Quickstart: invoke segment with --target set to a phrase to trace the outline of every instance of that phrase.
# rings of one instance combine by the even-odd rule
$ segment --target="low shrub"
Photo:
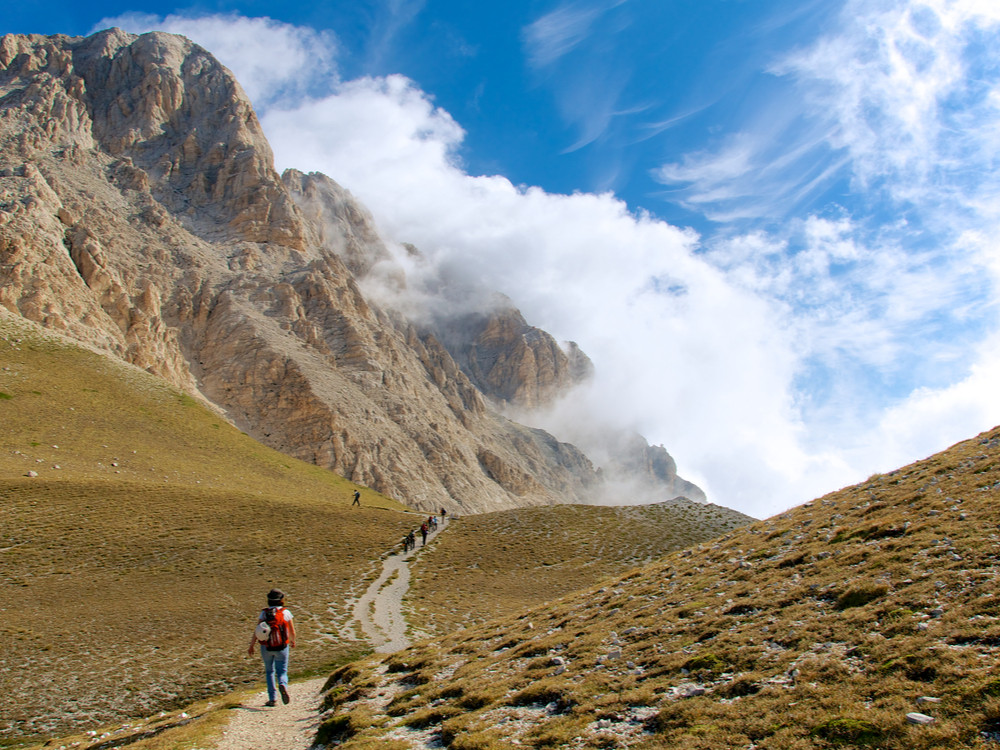
[[[563,712],[569,710],[577,701],[569,694],[567,686],[549,681],[543,680],[530,685],[510,698],[509,705],[516,706],[547,705],[555,703],[556,712]]]
[[[893,658],[882,664],[880,668],[882,672],[898,672],[903,674],[906,678],[915,682],[932,682],[938,675],[938,665],[934,660],[940,660],[934,655],[906,654],[899,657]]]
[[[842,683],[850,678],[850,671],[846,665],[838,659],[822,657],[810,657],[799,662],[799,679],[804,682],[830,683]]]
[[[811,557],[809,553],[801,553],[799,554],[785,558],[778,563],[778,569],[785,569],[802,565],[810,561]]]
[[[852,587],[840,594],[836,601],[835,608],[841,611],[850,608],[863,606],[886,595],[889,590],[887,585],[883,584],[876,584],[869,582],[865,582]]]
[[[1000,697],[1000,678],[995,678],[990,680],[980,687],[976,692],[981,695],[992,697]]]
[[[367,710],[357,710],[351,712],[334,716],[322,722],[318,728],[314,743],[321,745],[336,743],[341,743],[353,737],[363,730],[372,726],[373,717]]]
[[[337,685],[331,689],[327,690],[323,696],[320,708],[321,712],[328,711],[345,702],[346,702],[346,697],[350,689],[347,685]]]
[[[864,747],[878,747],[886,738],[886,733],[871,722],[859,719],[841,717],[832,719],[814,728],[810,731],[811,736],[820,738],[835,745],[850,745]]]
[[[715,654],[710,652],[692,658],[688,660],[683,664],[683,668],[693,673],[697,672],[718,673],[724,671],[725,667],[725,661]]]
[[[411,668],[403,660],[391,659],[387,662],[387,673],[399,673],[409,671]]]
[[[499,699],[502,695],[501,691],[476,691],[472,692],[468,692],[462,696],[456,701],[456,705],[463,709],[472,710],[477,710],[485,707]]]
[[[459,698],[465,694],[465,686],[460,683],[455,684],[447,685],[441,689],[432,693],[432,698],[450,699]]]
[[[744,697],[757,694],[761,689],[761,684],[752,679],[744,677],[737,677],[737,678],[716,688],[713,693],[723,699],[728,699]]]
[[[454,706],[448,705],[442,705],[423,709],[418,711],[404,721],[406,726],[417,729],[422,729],[440,724],[446,720],[462,714],[462,710]]]
[[[706,703],[703,698],[694,698],[686,700],[668,703],[659,711],[645,721],[644,725],[646,730],[657,735],[666,736],[679,731],[686,731],[696,724],[700,718],[704,716]]]
[[[449,750],[507,750],[510,746],[505,740],[494,732],[487,730],[460,734],[446,744]]]
[[[428,702],[428,697],[422,694],[420,690],[416,689],[412,689],[396,695],[388,705],[386,709],[386,714],[395,717],[402,716],[424,705]]]
[[[528,740],[532,746],[541,748],[548,747],[565,747],[571,744],[584,732],[587,723],[586,718],[570,716],[546,723],[536,728],[530,733]]]

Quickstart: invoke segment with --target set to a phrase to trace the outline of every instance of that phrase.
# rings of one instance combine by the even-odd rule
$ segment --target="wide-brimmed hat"
[[[285,594],[280,590],[277,589],[273,589],[268,592],[267,596],[267,600],[269,605],[276,604],[280,604],[285,598]]]

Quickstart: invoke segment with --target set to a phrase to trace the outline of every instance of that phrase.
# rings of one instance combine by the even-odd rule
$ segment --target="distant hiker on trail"
[[[352,507],[356,505],[360,507],[360,492],[357,490],[355,490],[353,497]]]
[[[287,688],[289,649],[295,646],[295,632],[292,613],[284,607],[284,593],[276,588],[267,593],[267,607],[260,612],[257,626],[252,636],[248,650],[248,655],[253,656],[255,646],[259,646],[260,654],[264,664],[268,695],[269,699],[264,706],[272,707],[276,705],[276,688],[280,693],[282,702],[288,705],[290,698]]]
[[[426,522],[423,522],[420,527],[420,531],[422,538],[422,546],[425,546],[426,544],[428,533],[428,526]]]
[[[408,534],[403,536],[402,543],[402,554],[404,554],[410,550],[410,537]]]
[[[415,549],[415,533],[412,529],[408,535],[409,546],[410,550]]]
[[[440,513],[442,525],[445,522],[447,513],[446,509],[442,507]]]

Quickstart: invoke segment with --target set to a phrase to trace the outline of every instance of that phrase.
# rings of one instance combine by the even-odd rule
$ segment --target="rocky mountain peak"
[[[135,36],[114,28],[85,38],[6,35],[0,41],[0,306],[116,357],[148,369],[218,408],[234,425],[267,444],[422,508],[472,511],[592,499],[604,480],[581,450],[504,418],[489,402],[540,403],[587,373],[587,360],[575,347],[561,348],[512,308],[489,311],[458,326],[418,326],[401,310],[365,290],[375,268],[405,286],[366,209],[329,177],[290,171],[280,178],[251,104],[231,73],[200,47],[181,37],[159,33]],[[669,499],[676,487],[664,484],[661,499]]]
[[[230,72],[203,49],[183,37],[155,32],[137,36],[112,28],[83,39],[7,36],[0,42],[0,57],[8,84],[32,105],[22,113],[28,144],[43,150],[52,141],[100,151],[138,169],[135,188],[147,187],[157,200],[176,215],[187,219],[190,230],[213,236],[226,231],[233,237],[253,242],[270,242],[302,250],[305,243],[301,218],[273,169],[273,156],[250,102]],[[43,124],[30,115],[48,112],[49,117]]]

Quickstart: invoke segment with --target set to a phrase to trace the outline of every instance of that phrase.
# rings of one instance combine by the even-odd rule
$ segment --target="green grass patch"
[[[812,729],[810,734],[826,741],[836,746],[877,747],[881,745],[886,738],[886,733],[876,725],[863,719],[847,718],[834,718]]]

